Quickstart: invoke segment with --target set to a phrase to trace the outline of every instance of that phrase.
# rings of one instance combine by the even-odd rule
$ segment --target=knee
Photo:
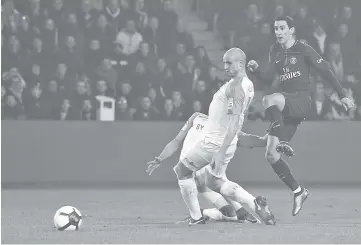
[[[236,191],[239,186],[235,183],[228,181],[224,183],[220,189],[220,193],[225,196],[228,197],[232,197],[236,196]]]
[[[284,105],[284,96],[282,94],[278,93],[274,93],[274,94],[267,95],[263,97],[262,102],[263,105],[265,109],[266,109],[271,106],[275,105],[280,108],[282,108]]]
[[[270,149],[267,149],[265,155],[266,160],[271,164],[273,164],[277,163],[280,158],[281,155],[274,149],[275,150],[271,149],[273,150]]]
[[[192,178],[193,176],[192,177],[193,172],[188,169],[180,162],[173,168],[173,170],[176,175],[178,180],[182,180]]]

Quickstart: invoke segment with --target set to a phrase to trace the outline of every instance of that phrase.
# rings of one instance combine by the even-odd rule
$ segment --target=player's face
[[[286,21],[282,20],[280,21],[275,21],[274,27],[275,33],[278,43],[283,44],[284,44],[292,37],[294,28],[289,28],[289,27]]]
[[[231,59],[231,57],[225,56],[223,59],[224,69],[227,75],[228,76],[232,78],[237,76],[238,73],[240,69],[240,65],[239,62],[236,62]]]

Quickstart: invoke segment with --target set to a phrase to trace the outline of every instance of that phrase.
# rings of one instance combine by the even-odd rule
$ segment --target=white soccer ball
[[[54,216],[54,224],[57,229],[61,231],[73,231],[77,230],[81,227],[82,223],[82,216],[78,209],[74,207],[70,206],[64,206],[59,209],[56,212]]]

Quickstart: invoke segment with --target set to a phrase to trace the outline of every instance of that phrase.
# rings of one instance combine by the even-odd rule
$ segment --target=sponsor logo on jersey
[[[289,72],[282,75],[280,75],[280,81],[284,81],[299,77],[301,76],[301,72],[300,71],[297,71],[293,72]]]

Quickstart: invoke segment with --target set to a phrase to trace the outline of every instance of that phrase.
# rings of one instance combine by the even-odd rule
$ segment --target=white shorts
[[[193,175],[196,181],[199,186],[204,186],[206,185],[206,181],[207,175],[212,175],[212,166],[208,164],[206,166],[195,172],[194,173]],[[224,163],[222,167],[222,171],[221,175],[223,180],[228,181],[226,174],[226,171],[229,163],[233,157],[237,149],[237,146],[235,145],[231,145],[228,149],[226,153],[226,156],[224,160]]]

